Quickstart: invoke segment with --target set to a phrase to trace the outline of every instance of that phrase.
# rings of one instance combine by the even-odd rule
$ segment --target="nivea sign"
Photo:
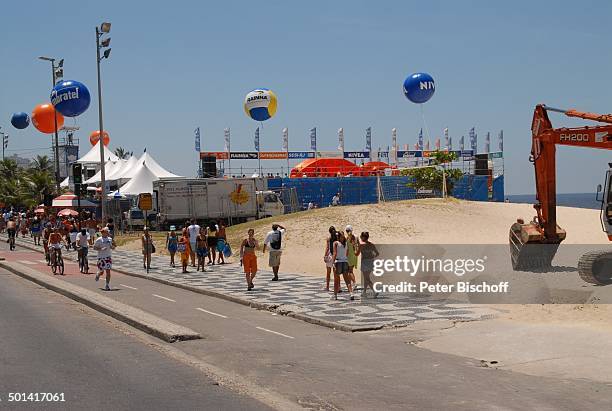
[[[75,117],[86,111],[90,104],[91,99],[89,91],[85,85],[77,81],[71,80],[65,80],[57,84],[53,89],[50,96],[51,102],[57,111],[63,115],[69,117]]]

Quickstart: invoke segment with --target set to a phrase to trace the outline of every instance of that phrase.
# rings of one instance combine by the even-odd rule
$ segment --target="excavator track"
[[[599,285],[608,285],[612,284],[612,251],[607,251],[599,250],[589,252],[581,256],[578,262],[578,270],[581,279],[589,283]]]

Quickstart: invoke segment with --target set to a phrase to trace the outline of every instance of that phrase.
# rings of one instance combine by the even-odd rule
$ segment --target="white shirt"
[[[88,242],[90,238],[90,236],[87,232],[84,236],[81,232],[79,232],[76,237],[76,242],[79,247],[87,248],[88,246]]]
[[[269,246],[270,246],[271,241],[275,238],[275,234],[276,232],[280,233],[281,237],[281,248],[282,250],[284,243],[284,239],[283,241],[285,230],[280,228],[276,231],[272,230],[273,231],[268,232],[265,238],[264,243],[265,244]]]
[[[336,250],[336,257],[335,262],[346,262],[348,261],[347,254],[347,246],[345,245],[341,245],[343,244],[338,241],[335,242]]]
[[[112,242],[112,238],[109,236],[105,238],[103,237],[98,237],[94,243],[94,247],[97,251],[97,258],[104,258],[111,257],[112,253],[112,248],[111,250]]]
[[[189,239],[191,243],[195,243],[196,241],[196,239],[200,232],[201,228],[200,226],[196,224],[193,224],[188,227]]]
[[[336,194],[332,199],[332,205],[338,205],[340,201],[340,199]]]

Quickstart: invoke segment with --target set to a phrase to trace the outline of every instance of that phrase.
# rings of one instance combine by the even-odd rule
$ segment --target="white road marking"
[[[257,329],[271,333],[287,338],[292,339],[296,338],[279,332],[274,331],[261,327],[256,327]]]
[[[162,296],[155,294],[151,294],[155,297],[165,300],[172,302],[176,302],[175,300]]]
[[[206,313],[207,313],[211,315],[217,316],[223,318],[228,318],[227,316],[213,312],[212,312],[199,307],[195,309]]]
[[[16,261],[22,264],[31,265],[36,265],[37,263],[32,261],[22,260],[21,260]]]
[[[133,287],[123,284],[120,283],[119,285],[126,288],[134,290],[137,290],[137,288]]]

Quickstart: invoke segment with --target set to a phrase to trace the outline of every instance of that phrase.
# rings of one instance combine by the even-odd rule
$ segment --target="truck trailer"
[[[232,224],[283,214],[284,207],[278,195],[267,189],[266,180],[257,178],[235,178],[231,179],[215,178],[198,178],[188,179],[182,178],[170,179],[164,178],[153,183],[153,190],[154,204],[159,216],[160,223],[165,227],[173,224],[181,225],[187,220],[194,218],[200,221],[223,219]]]

